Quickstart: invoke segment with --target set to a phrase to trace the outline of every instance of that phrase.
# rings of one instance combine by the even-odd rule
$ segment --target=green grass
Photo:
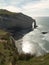
[[[13,43],[12,40],[10,38],[10,34],[9,33],[2,30],[0,30],[0,65],[9,65],[10,63],[11,61],[11,63],[15,60],[16,62],[17,58],[17,50],[14,45],[14,41]]]
[[[10,15],[14,14],[14,13],[7,11],[9,10],[4,9],[0,9],[0,16],[1,14],[3,15],[7,14],[5,15]]]
[[[27,61],[23,60],[24,61],[20,60],[16,62],[18,63],[15,65],[49,65],[49,54],[44,55],[46,56],[38,57],[34,57]]]
[[[14,41],[13,43],[11,39],[10,41],[10,34],[9,33],[2,30],[0,30],[0,41],[1,39],[0,44],[0,65],[12,65],[10,64],[15,65],[49,65],[49,54],[43,55],[45,56],[37,57],[33,57],[28,60],[20,60],[19,57],[16,47],[14,45]],[[8,42],[5,42],[6,40]],[[4,39],[5,41],[3,41]]]

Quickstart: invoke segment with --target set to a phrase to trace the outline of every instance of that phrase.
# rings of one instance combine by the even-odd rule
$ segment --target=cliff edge
[[[35,20],[28,16],[23,14],[24,13],[14,13],[6,10],[0,9],[0,28],[4,29],[15,30],[23,30],[28,29],[29,31],[32,27],[32,25],[33,21],[35,25],[34,25],[36,28],[36,24]]]

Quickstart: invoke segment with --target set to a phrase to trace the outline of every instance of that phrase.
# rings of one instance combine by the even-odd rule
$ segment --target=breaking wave
[[[47,53],[49,53],[49,47],[48,47],[44,47],[47,45],[48,46],[49,44],[49,33],[44,35],[42,35],[40,30],[39,29],[35,29],[35,30],[27,34],[23,37],[22,48],[22,49],[24,52],[25,53],[30,53],[32,55],[36,54],[34,55],[39,56],[46,54]]]
[[[48,33],[44,35],[42,34],[40,28],[42,28],[42,26],[39,26],[38,28],[33,31],[30,32],[25,35],[24,36],[22,39],[17,42],[16,40],[15,43],[15,44],[18,49],[18,51],[21,55],[22,51],[24,54],[28,53],[32,55],[38,56],[45,55],[47,53],[49,53],[49,33]],[[16,45],[16,43],[17,43],[17,44]]]

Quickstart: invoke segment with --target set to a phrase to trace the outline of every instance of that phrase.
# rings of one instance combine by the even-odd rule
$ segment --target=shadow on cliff
[[[33,30],[28,30],[30,31],[26,30],[22,30],[16,31],[18,30],[14,31],[13,31],[11,35],[13,36],[15,40],[21,39],[23,36]]]
[[[28,29],[24,29],[23,31],[22,29],[19,28],[16,28],[16,29],[14,28],[15,30],[11,31],[11,30],[7,30],[12,33],[11,34],[14,37],[15,40],[18,40],[21,39],[26,34],[34,30],[35,29],[39,26],[36,25],[36,21],[34,20],[33,24],[34,23],[34,26]],[[34,28],[33,28],[34,27]],[[12,29],[13,29],[13,28]]]
[[[9,32],[13,34],[11,35],[17,40],[21,38],[26,34],[31,31],[35,29],[33,28],[36,28],[37,27],[36,22],[36,20],[31,18],[31,17],[28,16],[22,13],[17,13],[13,12],[15,13],[2,9],[0,9],[0,29],[4,29],[4,30]],[[33,25],[32,26],[32,24],[33,24]]]
[[[15,40],[19,40],[20,39],[26,34],[32,31],[38,27],[36,23],[36,21],[37,20],[33,19],[32,26],[28,28],[24,29],[20,28],[21,27],[16,27],[8,28],[5,30],[11,33],[11,36],[13,36]]]

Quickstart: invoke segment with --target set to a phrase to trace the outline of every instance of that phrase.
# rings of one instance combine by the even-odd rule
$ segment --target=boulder
[[[42,34],[47,34],[49,32],[42,32]]]

